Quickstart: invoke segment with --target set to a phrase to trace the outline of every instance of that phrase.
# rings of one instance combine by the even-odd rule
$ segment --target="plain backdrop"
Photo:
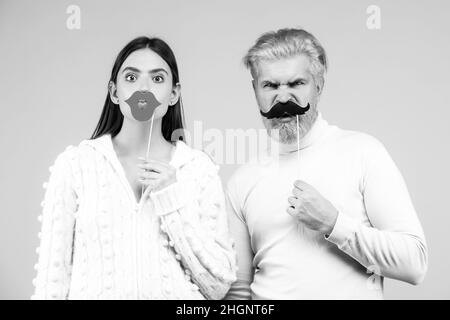
[[[268,0],[240,1],[177,1],[169,0],[151,1],[34,1],[0,0],[0,160],[0,299],[28,299],[32,293],[32,279],[35,275],[37,236],[40,226],[36,218],[40,213],[44,191],[41,184],[49,178],[48,168],[67,145],[75,145],[90,136],[98,120],[107,91],[107,83],[115,57],[127,42],[139,35],[159,36],[170,44],[178,59],[188,129],[197,121],[202,121],[204,129],[262,128],[248,73],[240,59],[261,33],[283,27],[302,27],[316,35],[327,51],[330,66],[319,108],[326,120],[343,128],[365,132],[373,135],[383,142],[403,174],[424,229],[429,247],[429,270],[424,283],[414,286],[385,278],[385,298],[390,299],[450,299],[450,282],[446,273],[450,268],[450,247],[447,234],[450,225],[449,198],[449,119],[450,23],[448,17],[450,3],[446,1],[299,1]],[[369,30],[366,23],[369,16],[366,10],[371,4],[380,7],[381,29]],[[66,24],[69,14],[65,12],[71,4],[80,7],[80,30],[69,30]],[[220,173],[225,183],[236,166],[223,164]]]

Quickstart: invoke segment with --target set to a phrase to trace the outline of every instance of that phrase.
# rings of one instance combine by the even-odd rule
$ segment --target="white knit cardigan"
[[[126,176],[125,172],[114,150],[110,134],[96,139],[82,141],[78,147],[69,147],[59,155],[51,168],[50,181],[43,184],[46,189],[42,214],[38,219],[42,222],[38,262],[35,266],[38,275],[33,281],[35,288],[34,299],[222,299],[235,279],[236,263],[232,241],[229,237],[222,185],[217,173],[218,169],[204,152],[192,149],[182,142],[177,142],[171,163],[177,170],[177,182],[155,193],[146,192],[138,203]]]

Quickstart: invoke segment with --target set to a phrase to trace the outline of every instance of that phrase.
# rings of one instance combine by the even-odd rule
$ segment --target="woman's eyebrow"
[[[169,73],[163,68],[155,68],[157,69],[150,70],[149,73],[154,73],[163,72],[167,74],[168,75]]]
[[[138,73],[142,72],[141,71],[135,67],[127,66],[122,70],[122,74],[123,73],[128,70],[131,71]],[[157,68],[149,71],[149,73],[154,73],[163,72],[167,74],[168,75],[169,73],[163,68]]]
[[[128,67],[130,66],[126,67],[122,70],[122,73],[124,73],[124,72],[129,70],[130,71],[137,72],[135,73],[140,73],[140,70],[136,68],[132,67]]]

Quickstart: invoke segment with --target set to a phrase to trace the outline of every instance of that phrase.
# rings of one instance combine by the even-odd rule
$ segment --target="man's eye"
[[[265,88],[276,88],[277,86],[276,84],[272,83],[266,83],[262,86]]]
[[[305,84],[304,82],[299,80],[300,81],[297,81],[290,83],[291,88],[292,87],[296,87],[300,85],[304,85]]]
[[[159,83],[163,82],[164,81],[164,77],[159,75],[158,75],[153,78],[154,82]]]
[[[127,74],[125,78],[127,81],[132,82],[136,81],[137,78],[136,75],[132,74]]]

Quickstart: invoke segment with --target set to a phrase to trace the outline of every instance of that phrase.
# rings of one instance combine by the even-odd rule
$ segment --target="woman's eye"
[[[127,81],[132,82],[136,81],[137,77],[133,74],[127,74],[125,78]]]
[[[163,77],[159,75],[158,75],[153,78],[154,82],[159,83],[163,82],[164,81],[164,77]]]

